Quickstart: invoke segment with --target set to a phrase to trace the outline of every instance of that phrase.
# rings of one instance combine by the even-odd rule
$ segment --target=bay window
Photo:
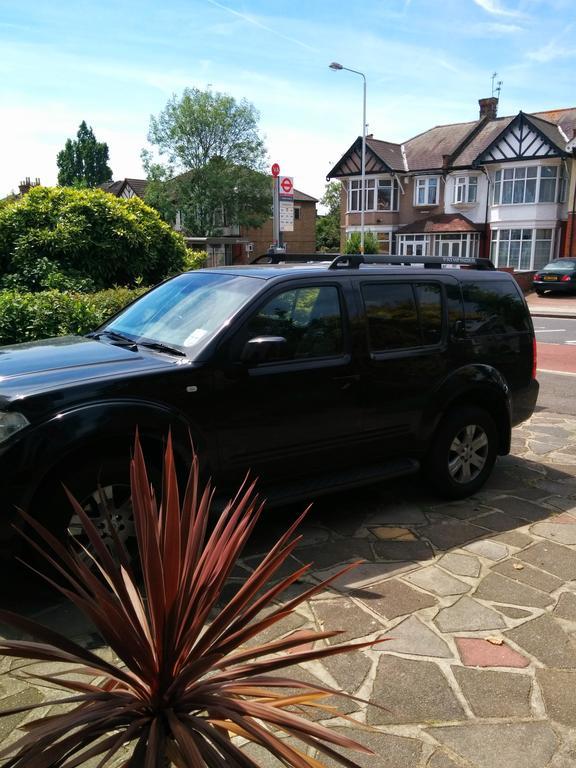
[[[377,211],[384,211],[394,212],[399,210],[399,185],[395,179],[388,178],[367,178],[365,182],[365,205],[364,210],[372,212]],[[362,183],[361,179],[353,179],[349,181],[348,192],[348,212],[361,212],[361,189]]]
[[[541,269],[552,257],[553,229],[545,229],[513,228],[493,230],[491,244],[491,259],[496,267],[508,267],[520,271],[531,271]]]
[[[506,204],[549,203],[555,203],[561,194],[561,187],[559,183],[559,168],[555,165],[544,165],[540,166],[520,167],[507,168],[496,171],[494,176],[492,194],[492,205]]]

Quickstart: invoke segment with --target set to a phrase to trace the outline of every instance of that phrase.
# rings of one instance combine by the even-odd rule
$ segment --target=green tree
[[[318,216],[316,222],[316,250],[325,252],[338,251],[340,247],[340,193],[341,187],[340,183],[336,181],[332,181],[326,185],[324,194],[321,200],[321,204],[327,208],[327,213],[323,215]]]
[[[24,289],[36,291],[48,288],[90,290],[122,285],[153,284],[183,268],[186,252],[183,238],[161,219],[157,212],[138,198],[120,199],[101,190],[36,187],[22,198],[0,208],[0,287]]]
[[[182,97],[173,96],[158,117],[151,117],[148,139],[155,151],[143,150],[142,157],[149,181],[146,196],[146,201],[157,208],[166,220],[172,223],[179,211],[185,231],[198,236],[217,235],[225,225],[259,226],[270,216],[272,195],[270,179],[264,172],[266,156],[264,144],[258,132],[258,114],[253,105],[244,100],[238,102],[228,95],[194,89],[185,89]]]
[[[109,154],[108,145],[103,142],[98,142],[95,137],[92,128],[88,128],[86,122],[82,120],[75,140],[68,139],[63,150],[57,154],[58,178],[58,185],[65,186],[95,187],[102,183],[112,179],[112,172],[108,165]]]

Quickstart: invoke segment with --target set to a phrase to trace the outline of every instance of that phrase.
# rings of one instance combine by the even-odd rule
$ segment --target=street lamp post
[[[328,67],[334,70],[345,70],[360,75],[363,79],[363,115],[362,138],[361,173],[361,194],[360,198],[361,230],[361,239],[360,252],[364,255],[365,225],[365,203],[366,199],[365,178],[366,154],[366,77],[362,72],[346,67],[336,62],[332,62]]]

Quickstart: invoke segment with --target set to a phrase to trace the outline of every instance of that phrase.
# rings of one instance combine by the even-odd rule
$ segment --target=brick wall
[[[294,206],[300,210],[300,218],[294,220],[294,232],[282,232],[284,243],[289,253],[314,253],[316,249],[316,203],[308,201],[295,201]],[[250,257],[266,254],[273,241],[273,221],[271,217],[261,228],[246,228],[241,230],[241,236],[251,241],[254,247]]]

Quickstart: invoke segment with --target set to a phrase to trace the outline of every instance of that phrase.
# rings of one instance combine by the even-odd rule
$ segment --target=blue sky
[[[576,60],[576,3],[572,0],[339,0],[137,0],[26,0],[0,0],[0,197],[12,191],[25,176],[40,177],[44,184],[56,183],[56,154],[84,119],[109,146],[114,177],[143,177],[139,151],[145,146],[150,114],[158,114],[172,93],[180,93],[185,86],[207,88],[249,100],[257,107],[271,162],[276,161],[300,190],[319,197],[323,192],[326,173],[362,130],[361,78],[350,73],[329,71],[328,64],[334,60],[367,74],[367,130],[383,140],[402,141],[433,125],[477,119],[477,99],[490,95],[493,70],[503,82],[499,115],[576,106],[574,67]]]

